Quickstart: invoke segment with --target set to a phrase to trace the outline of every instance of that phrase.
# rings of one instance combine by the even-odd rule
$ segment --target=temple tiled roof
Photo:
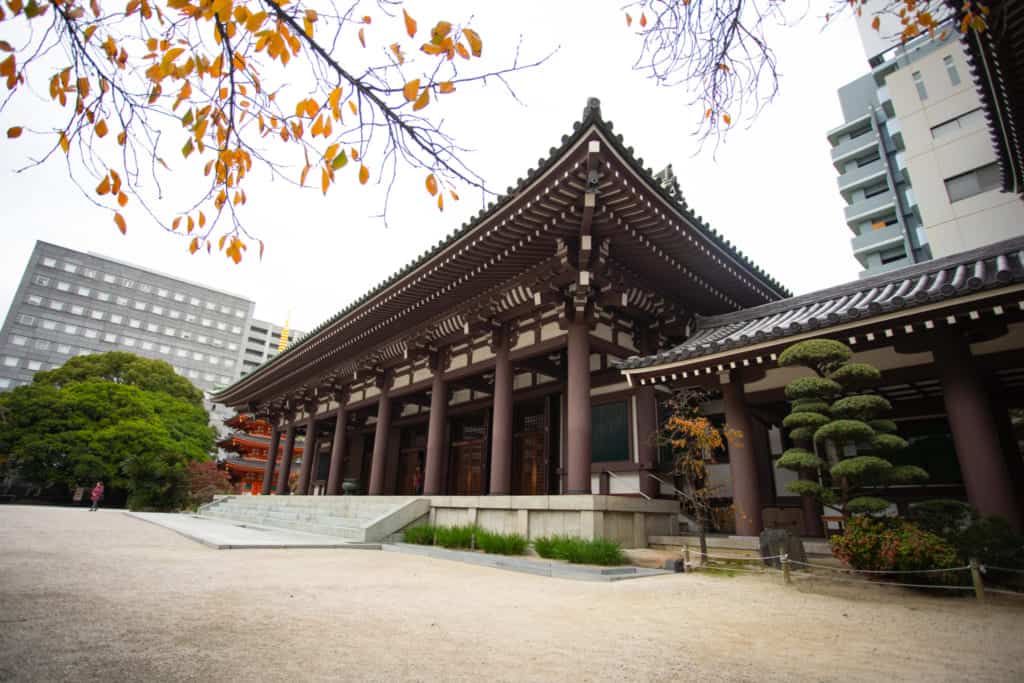
[[[693,359],[760,342],[779,339],[857,319],[866,319],[879,315],[955,298],[972,292],[1003,287],[1012,283],[1024,281],[1024,237],[1018,237],[963,253],[919,264],[819,291],[731,313],[709,317],[697,317],[695,331],[684,343],[663,352],[645,357],[633,356],[616,365],[623,370],[640,369]]]
[[[252,377],[271,366],[285,362],[306,343],[385,291],[411,272],[427,263],[434,257],[516,198],[521,190],[541,176],[559,160],[593,125],[606,134],[623,158],[684,216],[692,221],[699,232],[757,278],[765,286],[779,297],[790,296],[791,292],[752,261],[691,209],[683,197],[678,185],[669,168],[657,173],[644,165],[644,160],[635,156],[633,148],[624,146],[621,134],[613,134],[614,122],[602,118],[600,102],[597,98],[589,98],[581,120],[573,124],[573,132],[562,137],[561,146],[550,148],[548,157],[539,159],[536,167],[528,170],[525,177],[517,179],[515,186],[511,186],[466,223],[415,259],[304,335],[292,341],[286,349],[251,371],[246,377]],[[226,393],[232,387],[224,387],[219,393]],[[670,178],[664,177],[667,169]]]
[[[1018,0],[984,0],[989,11],[986,30],[979,32],[971,28],[964,33],[961,39],[967,53],[967,58],[988,124],[990,135],[1002,170],[1003,190],[1024,195],[1024,4]],[[961,0],[946,0],[947,4],[955,10],[957,19],[962,19],[965,10],[969,5]]]

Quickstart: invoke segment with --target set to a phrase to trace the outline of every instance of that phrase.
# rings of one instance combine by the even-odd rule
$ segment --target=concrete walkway
[[[275,529],[238,522],[216,520],[185,513],[156,513],[124,512],[127,516],[155,524],[174,531],[190,539],[216,549],[273,549],[296,548],[312,549],[317,548],[367,549],[379,550],[381,544],[346,542],[334,537],[290,530]]]

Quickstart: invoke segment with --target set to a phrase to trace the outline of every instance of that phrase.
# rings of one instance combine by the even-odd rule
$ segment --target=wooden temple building
[[[722,528],[747,536],[789,514],[802,534],[821,533],[821,522],[785,491],[785,476],[771,464],[786,445],[779,426],[786,410],[780,389],[791,374],[773,364],[779,351],[793,341],[817,334],[845,340],[886,373],[885,395],[900,405],[911,441],[919,434],[923,459],[936,447],[935,489],[909,491],[907,496],[967,497],[985,512],[1020,518],[1021,460],[1003,417],[1024,391],[1024,268],[1020,260],[1021,241],[795,298],[705,223],[685,202],[670,168],[656,175],[626,146],[592,99],[571,134],[507,193],[424,255],[214,398],[266,421],[266,452],[281,452],[280,461],[268,458],[259,491],[285,493],[299,437],[306,446],[295,492],[338,495],[344,488],[373,496],[498,497],[509,508],[566,495],[583,509],[599,498],[630,497],[635,511],[674,499],[671,463],[661,458],[655,442],[660,402],[676,388],[694,383],[718,390],[723,398],[709,407],[750,437],[731,444],[715,474],[731,511]]]
[[[239,413],[223,422],[231,431],[216,444],[222,451],[233,454],[218,461],[218,465],[227,473],[230,482],[238,494],[259,495],[264,491],[263,482],[269,456],[272,428],[268,420],[245,413]],[[300,464],[303,450],[302,444],[296,444],[293,449],[293,461]],[[275,466],[274,473],[269,483],[272,490],[282,469]],[[275,463],[280,463],[282,452],[278,447]]]

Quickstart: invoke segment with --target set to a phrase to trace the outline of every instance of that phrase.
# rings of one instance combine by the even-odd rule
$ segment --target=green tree
[[[202,402],[202,393],[183,378],[178,377],[167,363],[118,352],[72,359],[62,368],[36,374],[32,383],[0,396],[0,407],[8,417],[0,426],[0,453],[5,453],[9,465],[22,479],[46,486],[57,484],[67,485],[102,480],[112,487],[128,490],[130,507],[174,508],[180,504],[186,491],[187,464],[208,459],[215,438]]]
[[[789,484],[787,489],[799,495],[812,497],[823,503],[836,505],[845,517],[857,513],[876,513],[887,509],[889,501],[872,494],[883,490],[887,486],[928,480],[927,472],[914,465],[894,466],[888,459],[908,445],[897,433],[897,424],[886,417],[893,409],[887,399],[870,391],[881,379],[881,372],[871,364],[851,362],[852,350],[844,344],[830,339],[815,339],[793,344],[779,355],[779,366],[802,366],[814,371],[814,375],[795,379],[785,386],[785,394],[792,404],[792,410],[783,422],[796,446],[786,451],[777,462],[777,466],[800,473],[804,477]]]

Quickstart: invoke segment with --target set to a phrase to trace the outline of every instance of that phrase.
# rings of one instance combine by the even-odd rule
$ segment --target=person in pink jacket
[[[104,493],[104,486],[102,482],[98,481],[92,490],[91,496],[92,506],[89,511],[96,511],[101,500],[102,500]]]

